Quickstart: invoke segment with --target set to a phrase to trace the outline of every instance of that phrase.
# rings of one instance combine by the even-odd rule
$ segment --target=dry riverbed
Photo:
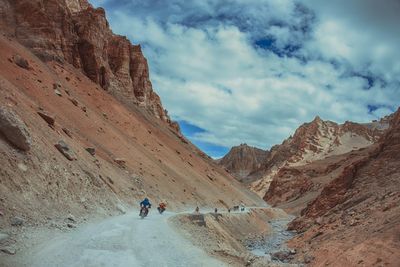
[[[222,260],[232,266],[297,266],[297,265],[286,263],[286,259],[278,254],[288,254],[296,252],[290,251],[285,245],[286,240],[291,237],[291,233],[286,231],[286,223],[293,218],[280,209],[268,208],[253,208],[246,212],[224,213],[204,213],[182,214],[172,217],[170,221],[184,236],[186,239],[190,239],[195,246],[203,248],[208,254]]]

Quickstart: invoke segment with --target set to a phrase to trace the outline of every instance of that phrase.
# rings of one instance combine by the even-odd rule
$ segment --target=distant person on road
[[[195,209],[195,213],[199,213],[199,208],[198,205]]]
[[[214,211],[216,214],[218,211],[218,209],[216,207]]]

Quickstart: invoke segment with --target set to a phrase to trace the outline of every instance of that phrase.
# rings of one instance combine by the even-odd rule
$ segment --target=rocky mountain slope
[[[313,197],[301,211],[300,216],[290,224],[290,228],[303,233],[291,241],[294,247],[302,248],[299,258],[305,253],[312,254],[314,265],[319,266],[329,265],[338,266],[398,266],[400,254],[400,240],[396,237],[400,235],[400,124],[400,108],[393,117],[390,129],[377,144],[361,151],[357,151],[357,155],[349,155],[340,165],[340,171],[328,182],[321,186],[320,192]],[[284,201],[284,206],[288,203]]]
[[[378,121],[366,124],[358,124],[349,122],[339,125],[332,122],[323,121],[318,117],[310,123],[303,124],[294,135],[279,145],[272,148],[262,167],[257,170],[267,174],[264,178],[254,183],[255,188],[269,204],[283,209],[298,217],[288,226],[299,234],[288,243],[297,253],[281,255],[284,259],[296,262],[305,262],[312,266],[398,266],[400,253],[398,249],[400,242],[397,237],[400,233],[400,160],[399,156],[400,142],[400,108],[397,112]]]
[[[131,45],[126,38],[112,34],[104,15],[104,10],[91,7],[87,1],[53,0],[45,1],[33,0],[0,0],[1,25],[0,48],[0,167],[0,228],[7,229],[11,225],[65,227],[72,221],[80,221],[87,216],[102,216],[114,214],[131,207],[137,208],[138,201],[147,195],[154,203],[166,198],[170,209],[191,208],[197,205],[227,207],[242,201],[249,205],[262,205],[263,201],[243,187],[182,136],[175,125],[169,119],[151,85],[146,61],[138,46]],[[64,221],[69,213],[72,219]],[[19,232],[20,227],[9,230]]]
[[[367,147],[375,143],[382,135],[389,125],[389,118],[382,119],[380,122],[376,122],[369,124],[361,124],[350,122],[346,122],[343,124],[339,124],[329,121],[324,121],[317,116],[312,122],[303,124],[295,131],[294,135],[285,140],[282,144],[272,147],[270,151],[269,155],[260,168],[253,171],[252,174],[262,178],[251,185],[252,190],[253,190],[263,197],[267,191],[271,182],[276,174],[284,167],[297,166],[301,166],[319,160],[347,153],[356,150]]]
[[[263,150],[258,148],[249,146],[246,144],[242,144],[239,146],[232,147],[230,151],[222,158],[218,160],[218,164],[222,166],[227,170],[237,179],[242,182],[247,183],[252,181],[250,174],[255,170],[259,169],[268,156],[268,151]]]
[[[20,43],[28,48],[37,56],[45,62],[49,61],[66,62],[83,71],[87,77],[114,96],[129,107],[133,105],[139,105],[159,119],[166,122],[178,130],[178,125],[171,122],[167,113],[163,108],[159,97],[152,89],[147,62],[141,51],[140,45],[132,45],[126,37],[113,34],[106,19],[104,10],[100,8],[95,9],[85,0],[51,0],[47,1],[33,0],[0,0],[0,7],[0,29],[17,39]]]

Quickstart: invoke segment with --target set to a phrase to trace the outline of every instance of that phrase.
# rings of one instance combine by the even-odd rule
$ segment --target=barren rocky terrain
[[[24,237],[28,238],[28,233],[37,228],[48,228],[63,231],[67,231],[85,222],[123,213],[130,209],[137,209],[139,201],[147,195],[154,204],[166,199],[170,210],[192,209],[196,206],[225,208],[242,202],[247,205],[264,206],[263,201],[245,188],[184,137],[175,123],[170,120],[152,88],[147,64],[139,46],[131,45],[126,38],[112,34],[102,9],[94,9],[85,1],[2,1],[0,3],[1,18],[0,55],[0,177],[0,199],[1,259],[5,257],[17,257],[24,249]]]
[[[251,183],[255,179],[260,177],[252,177],[251,173],[260,168],[268,156],[268,152],[258,148],[249,146],[246,144],[242,144],[233,148],[222,158],[217,161],[219,165],[223,167],[232,174],[235,178],[244,183]]]
[[[312,122],[301,125],[291,137],[267,151],[243,145],[233,148],[223,159],[215,162],[183,136],[177,123],[172,121],[152,86],[149,67],[140,46],[112,32],[102,8],[93,8],[87,0],[0,0],[0,266],[92,266],[107,265],[125,266],[134,262],[139,266],[160,266],[164,258],[175,252],[165,264],[169,266],[289,266],[293,265],[328,266],[399,266],[400,250],[400,110],[378,121],[362,124],[350,122],[339,124],[316,117]],[[168,209],[164,217],[152,211],[148,218],[140,221],[137,216],[138,202],[147,196],[155,204],[166,200]],[[163,254],[154,258],[145,249],[146,245],[155,250],[164,249]],[[195,207],[200,207],[200,212],[192,213]],[[64,250],[71,248],[71,258]],[[253,208],[239,211],[244,206]]]
[[[391,126],[381,140],[375,145],[364,151],[364,155],[351,162],[347,162],[343,170],[331,181],[324,187],[319,195],[307,204],[306,208],[301,211],[301,215],[293,221],[289,227],[302,233],[291,242],[295,247],[303,247],[303,251],[311,251],[315,258],[313,264],[317,266],[328,265],[344,266],[397,266],[399,262],[400,250],[399,251],[400,241],[397,237],[400,233],[400,214],[399,157],[400,109],[394,115]]]
[[[264,177],[253,183],[252,189],[264,197],[267,203],[283,209],[289,213],[298,216],[289,225],[289,229],[299,233],[289,242],[289,246],[299,252],[294,256],[286,255],[294,262],[305,262],[312,266],[397,266],[399,262],[399,240],[395,238],[399,233],[400,176],[399,169],[398,146],[399,110],[397,112],[380,120],[367,124],[346,123],[342,125],[323,121],[318,117],[310,123],[302,125],[294,135],[279,145],[272,148],[263,168],[252,171],[264,173]]]

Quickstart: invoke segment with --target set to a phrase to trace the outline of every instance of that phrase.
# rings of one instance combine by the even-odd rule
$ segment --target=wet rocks
[[[4,108],[0,108],[0,133],[12,144],[16,147],[24,151],[30,150],[31,146],[31,137],[27,127],[23,121],[12,111]]]
[[[60,140],[55,146],[68,160],[72,161],[77,159],[74,152],[64,141]]]
[[[38,111],[37,113],[43,120],[47,122],[49,126],[54,127],[55,123],[55,117],[52,115],[51,115],[44,111]]]
[[[18,217],[13,217],[10,222],[11,226],[22,226],[24,224],[24,220],[22,218]]]

